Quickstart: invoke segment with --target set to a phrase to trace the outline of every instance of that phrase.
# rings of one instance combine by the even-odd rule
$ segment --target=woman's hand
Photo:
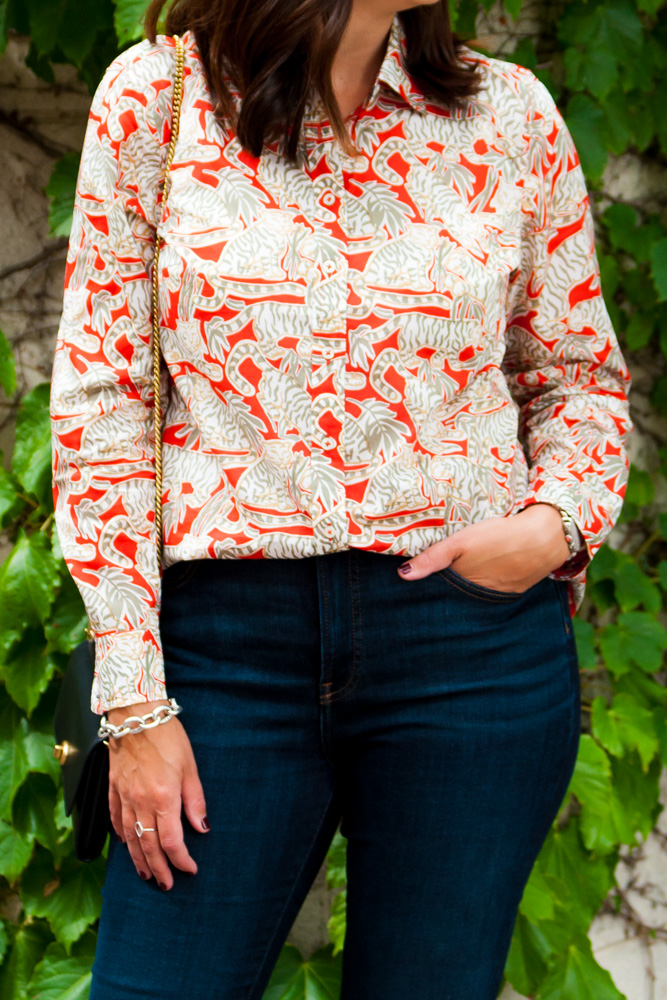
[[[463,576],[480,585],[507,592],[523,592],[568,560],[570,555],[559,511],[553,505],[536,502],[513,516],[490,518],[465,527],[427,548],[399,568],[399,573],[409,580],[417,580],[450,566]],[[410,567],[406,574],[404,567]]]
[[[109,737],[110,772],[109,803],[113,827],[120,839],[127,844],[131,857],[140,876],[147,880],[153,874],[164,891],[172,887],[173,879],[168,860],[176,867],[191,874],[197,873],[197,866],[185,846],[181,818],[181,805],[194,829],[205,832],[209,829],[203,792],[189,739],[178,718],[172,717],[169,722],[135,734],[128,734],[116,739]],[[106,714],[111,724],[118,725],[130,715],[143,715],[168,701],[163,700],[110,709]],[[138,819],[144,827],[154,828],[156,832],[145,832],[140,839],[133,826]]]

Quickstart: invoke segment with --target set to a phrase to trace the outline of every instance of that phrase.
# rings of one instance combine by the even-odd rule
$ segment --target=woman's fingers
[[[183,808],[190,823],[196,831],[207,832],[210,828],[206,812],[206,804],[203,789],[198,774],[196,766],[193,761],[192,768],[188,769],[183,779],[182,786],[182,794]]]
[[[110,785],[109,790],[109,801],[110,817],[114,831],[121,841],[125,842],[125,837],[122,825],[122,810],[121,799],[114,785]]]
[[[412,580],[422,579],[446,567],[460,554],[460,540],[451,536],[437,542],[399,566],[398,571],[403,577]]]
[[[114,746],[110,759],[110,807],[115,828],[127,846],[138,873],[145,878],[155,877],[162,889],[167,890],[174,886],[170,864],[190,874],[197,873],[197,865],[186,847],[181,816],[182,806],[194,829],[203,832],[209,829],[203,792],[189,741],[178,719],[170,721],[167,733],[151,730],[135,735],[123,737],[119,746]],[[145,830],[139,838],[135,828],[137,819]]]
[[[135,840],[143,854],[147,866],[150,872],[156,879],[161,889],[166,890],[171,888],[173,880],[166,857],[160,845],[157,821],[154,817],[150,823],[144,821],[146,826],[154,827],[156,829],[145,831],[140,839],[135,835]]]
[[[191,874],[196,874],[197,866],[188,851],[184,843],[182,823],[179,814],[170,811],[164,814],[158,814],[157,825],[160,847],[170,861],[175,867]]]
[[[136,817],[128,808],[123,807],[122,814],[123,818],[122,823],[123,836],[132,860],[139,875],[144,879],[149,879],[151,876],[151,870],[143,851],[136,833],[134,825]]]

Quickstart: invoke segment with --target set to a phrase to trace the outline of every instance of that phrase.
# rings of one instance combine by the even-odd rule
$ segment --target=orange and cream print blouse
[[[422,93],[405,69],[405,36],[396,15],[374,87],[348,122],[359,155],[344,155],[316,94],[307,107],[296,165],[282,158],[276,141],[255,159],[218,120],[193,33],[185,33],[184,96],[169,195],[163,205],[159,195],[171,125],[175,46],[168,36],[135,44],[112,62],[93,98],[80,167],[52,382],[53,480],[57,530],[66,563],[84,599],[96,645],[94,711],[168,696],[159,631],[162,568],[177,561],[210,558],[298,558],[356,548],[409,557],[473,521],[516,513],[532,502],[552,502],[571,513],[586,547],[551,575],[568,580],[572,612],[582,603],[586,565],[616,522],[627,483],[630,377],[603,301],[587,187],[571,136],[548,90],[529,69],[463,48],[462,59],[482,64],[484,88],[458,113]],[[150,277],[156,233],[161,242],[159,293],[164,399],[163,566],[158,565],[154,517]]]

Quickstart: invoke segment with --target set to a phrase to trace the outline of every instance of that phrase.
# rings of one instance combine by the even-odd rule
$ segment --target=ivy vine
[[[505,973],[517,992],[541,1000],[619,1000],[623,996],[593,956],[587,931],[603,905],[622,910],[625,902],[614,875],[619,858],[636,849],[655,827],[660,811],[658,778],[667,762],[666,682],[667,514],[657,501],[667,481],[667,447],[656,448],[656,466],[651,472],[632,466],[621,523],[622,545],[602,547],[589,569],[586,599],[574,621],[581,671],[583,710],[580,752],[571,785],[534,868],[522,900]],[[82,638],[86,620],[81,598],[64,564],[53,522],[48,382],[39,385],[18,401],[14,359],[7,339],[0,331],[0,388],[17,405],[16,442],[11,459],[0,470],[0,527],[12,544],[0,573],[0,1000],[83,1000],[87,998],[105,861],[82,865],[73,857],[71,825],[63,810],[58,763],[52,758],[51,720],[60,677],[69,653]],[[644,168],[664,168],[667,154],[667,5],[661,0],[563,0],[541,6],[542,32],[538,38],[518,37],[502,57],[531,68],[552,93],[571,130],[585,171],[597,226],[597,245],[605,299],[626,357],[635,351],[655,374],[649,402],[659,416],[667,416],[667,234],[664,205],[617,199],[604,189],[603,175],[610,156],[632,155]],[[0,0],[0,53],[12,31],[30,39],[26,63],[42,79],[54,81],[54,64],[71,63],[92,93],[116,52],[140,38],[144,0]],[[328,885],[336,890],[329,920],[330,944],[305,959],[293,945],[284,945],[265,1000],[332,1000],[338,996],[345,925],[345,839],[337,832],[328,854]],[[69,230],[79,156],[70,153],[56,163],[48,188],[51,235],[63,237]],[[493,0],[449,0],[455,29],[471,39]],[[521,12],[521,0],[504,0],[508,36]]]

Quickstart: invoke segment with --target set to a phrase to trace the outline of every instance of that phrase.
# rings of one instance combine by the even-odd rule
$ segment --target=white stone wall
[[[54,339],[60,311],[65,257],[65,240],[48,237],[47,202],[44,190],[55,162],[64,152],[81,148],[90,97],[70,67],[56,67],[56,86],[39,81],[22,63],[28,47],[24,39],[12,39],[0,65],[0,326],[13,344],[18,361],[18,387],[15,400],[7,400],[0,394],[0,446],[7,461],[12,449],[14,405],[24,392],[50,377]],[[622,914],[604,910],[594,923],[592,937],[595,954],[630,1000],[667,1000],[667,812],[658,829],[641,849],[630,853],[619,866],[618,879],[625,896]],[[637,431],[631,444],[632,456],[643,468],[654,469],[658,465],[657,448],[667,442],[667,421],[652,414],[646,397],[655,373],[655,357],[648,351],[636,353],[630,361],[633,378],[633,414]],[[667,174],[647,169],[639,159],[630,155],[612,159],[603,178],[603,190],[613,197],[646,203],[656,210],[664,206],[667,193]],[[548,28],[549,5],[542,2],[527,6],[517,26],[506,16],[495,14],[478,23],[478,40],[499,54],[512,49],[518,37],[535,36]],[[323,867],[288,937],[306,954],[327,941],[326,922],[333,893],[325,888]],[[517,1000],[518,995],[507,988],[502,1000]],[[622,544],[622,535],[616,532],[612,541]]]

